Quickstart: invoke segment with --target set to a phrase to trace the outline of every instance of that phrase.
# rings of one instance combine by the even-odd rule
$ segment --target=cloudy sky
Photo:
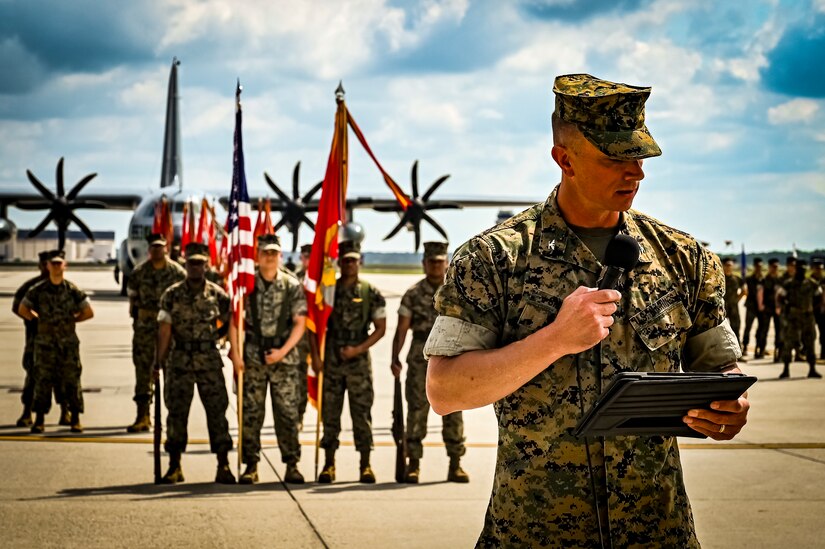
[[[342,78],[350,109],[383,165],[409,193],[410,164],[418,158],[423,186],[445,173],[453,175],[434,197],[513,197],[543,200],[560,178],[549,154],[553,78],[558,74],[587,72],[606,79],[654,87],[647,112],[648,126],[665,153],[644,163],[647,176],[634,206],[707,242],[721,252],[727,239],[755,250],[825,247],[825,70],[825,0],[750,0],[742,3],[713,0],[305,0],[162,0],[119,2],[43,0],[0,0],[0,185],[4,190],[31,189],[24,174],[27,167],[51,185],[57,159],[65,155],[68,183],[94,170],[100,174],[87,191],[144,192],[157,188],[160,174],[166,86],[172,56],[180,58],[184,186],[228,195],[231,176],[234,84],[238,77],[244,86],[244,140],[250,193],[265,193],[264,170],[287,186],[295,162],[301,160],[303,189],[322,178],[332,133],[335,87]],[[391,196],[379,175],[351,136],[350,195]],[[367,229],[368,251],[411,251],[413,235],[403,232],[387,243],[380,240],[397,221],[391,214],[356,213]],[[435,213],[455,245],[492,224],[497,210]],[[113,229],[125,237],[129,214],[87,212],[80,215],[96,229]],[[10,209],[10,217],[22,228],[33,227],[41,217]],[[437,236],[427,227],[424,238]]]

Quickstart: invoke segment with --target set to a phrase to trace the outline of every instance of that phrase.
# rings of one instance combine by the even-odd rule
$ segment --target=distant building
[[[88,263],[104,263],[115,258],[115,231],[93,231],[94,241],[90,241],[82,231],[67,231],[65,246],[66,257],[69,262]],[[47,250],[56,249],[58,245],[58,235],[56,230],[46,230],[33,238],[27,238],[31,229],[19,229],[15,237],[6,242],[0,244],[0,262],[36,262],[39,252]]]

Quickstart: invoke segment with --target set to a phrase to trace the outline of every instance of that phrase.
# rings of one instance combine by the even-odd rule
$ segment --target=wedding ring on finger
[[[726,426],[727,425],[721,425],[719,431],[720,435],[722,433],[724,433]]]

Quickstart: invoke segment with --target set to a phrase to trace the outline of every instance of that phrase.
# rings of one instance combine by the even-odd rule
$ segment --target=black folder
[[[711,402],[723,400],[736,400],[756,381],[757,377],[734,373],[693,373],[623,372],[618,374],[593,406],[579,422],[574,432],[575,437],[644,435],[675,436],[702,438],[706,436],[688,427],[682,419],[690,409],[708,409]]]

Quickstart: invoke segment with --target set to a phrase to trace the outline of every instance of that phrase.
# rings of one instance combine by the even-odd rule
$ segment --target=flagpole
[[[242,473],[242,465],[243,419],[243,398],[244,376],[244,370],[242,369],[238,372],[237,379],[237,394],[238,432],[238,449],[237,453],[238,457],[238,479]],[[245,294],[245,290],[241,289],[238,324],[238,344],[241,357],[244,357],[244,341],[245,327],[244,320],[245,306],[244,302]]]

